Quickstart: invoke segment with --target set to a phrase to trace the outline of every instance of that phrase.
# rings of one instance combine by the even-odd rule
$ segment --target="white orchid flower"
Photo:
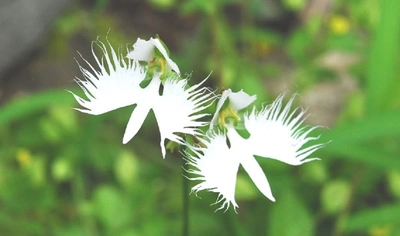
[[[97,43],[105,57],[99,59],[94,52],[92,43],[92,52],[97,65],[101,69],[98,72],[89,62],[84,59],[90,70],[88,70],[80,66],[84,79],[76,78],[76,81],[83,91],[87,98],[87,100],[71,92],[74,97],[83,108],[75,108],[82,112],[94,115],[98,115],[123,107],[136,104],[127,125],[123,139],[124,145],[134,137],[142,125],[150,110],[153,109],[159,127],[161,138],[161,147],[163,158],[166,156],[164,144],[165,139],[180,143],[183,143],[183,139],[179,137],[176,133],[196,135],[200,133],[199,127],[206,125],[206,123],[198,120],[207,115],[202,113],[204,109],[211,105],[214,95],[209,92],[207,88],[199,88],[204,81],[187,89],[187,80],[179,77],[178,75],[167,78],[163,85],[162,94],[159,93],[161,84],[160,73],[155,73],[146,87],[142,88],[141,83],[145,80],[147,67],[139,64],[138,60],[125,59],[110,46],[109,53],[105,44],[97,40]],[[142,55],[149,50],[142,41],[137,42],[133,55]]]
[[[226,132],[210,132],[203,141],[204,146],[194,146],[188,145],[192,152],[186,152],[186,159],[190,165],[196,169],[186,170],[196,176],[188,179],[203,181],[193,187],[192,191],[197,192],[203,190],[219,193],[216,203],[222,202],[222,206],[216,210],[225,208],[227,210],[232,204],[236,212],[237,205],[234,196],[236,181],[236,177],[238,170],[240,164],[243,167],[257,187],[269,200],[275,201],[268,181],[262,169],[256,160],[254,155],[278,160],[291,165],[299,165],[309,161],[318,160],[319,158],[306,158],[312,153],[323,146],[325,144],[318,144],[312,145],[306,148],[301,148],[309,141],[319,138],[306,136],[317,127],[308,128],[300,127],[304,119],[305,111],[301,110],[297,115],[298,108],[292,112],[289,112],[294,99],[294,95],[284,108],[282,102],[284,95],[280,95],[271,105],[264,107],[260,112],[254,108],[250,114],[244,114],[244,125],[250,135],[247,139],[240,136],[231,122],[227,123]],[[234,93],[226,97],[235,97],[230,103],[240,109],[254,101],[247,94],[241,92],[239,93]],[[223,93],[222,98],[226,99]]]

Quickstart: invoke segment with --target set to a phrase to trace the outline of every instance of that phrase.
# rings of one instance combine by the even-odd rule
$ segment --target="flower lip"
[[[229,148],[226,142],[226,135],[221,132],[210,132],[207,140],[202,139],[202,141],[205,145],[205,147],[197,146],[193,146],[187,144],[191,151],[192,152],[185,152],[185,160],[195,169],[186,169],[187,172],[196,176],[194,177],[188,177],[189,180],[198,180],[203,181],[192,188],[192,192],[196,193],[203,190],[218,193],[218,198],[214,204],[223,203],[217,210],[223,209],[227,210],[231,204],[235,210],[238,206],[234,198],[235,187],[236,183],[236,176],[240,163],[232,149]]]
[[[184,143],[184,139],[175,133],[194,135],[192,136],[197,136],[201,135],[200,127],[207,125],[207,122],[199,120],[202,118],[210,114],[202,113],[205,109],[212,105],[215,97],[206,87],[198,88],[204,83],[208,77],[199,83],[187,88],[187,79],[180,79],[168,78],[165,83],[164,86],[163,94],[157,98],[157,102],[154,104],[153,108],[159,128],[161,139],[161,145],[163,157],[165,157],[165,149],[163,145],[165,138],[180,144]]]
[[[110,44],[111,43],[105,44],[98,40],[92,43],[92,53],[99,70],[94,68],[90,63],[81,56],[84,61],[91,70],[86,69],[78,63],[80,69],[83,75],[83,79],[76,78],[75,80],[82,90],[87,98],[86,100],[71,92],[70,92],[81,106],[85,108],[76,108],[76,110],[93,115],[98,115],[123,107],[131,105],[142,99],[142,90],[139,85],[145,78],[146,73],[144,67],[140,66],[137,61],[128,60],[124,60],[121,53],[116,52]],[[104,56],[101,60],[94,51],[93,44],[97,44],[104,55]]]
[[[311,154],[326,144],[315,144],[303,149],[303,146],[310,141],[318,139],[318,137],[307,137],[312,131],[319,127],[313,127],[301,126],[305,118],[305,110],[297,108],[290,112],[290,109],[296,96],[294,94],[285,106],[283,106],[283,99],[286,93],[282,93],[271,105],[264,107],[260,112],[254,108],[252,112],[244,116],[244,125],[250,136],[248,140],[251,145],[254,155],[270,158],[292,165],[300,165],[307,162],[320,159],[318,158],[306,158]]]
[[[198,180],[203,181],[195,186],[191,189],[196,192],[206,190],[218,193],[217,202],[223,205],[218,209],[227,208],[232,204],[235,208],[237,207],[234,196],[237,171],[240,164],[247,173],[253,182],[263,195],[272,201],[275,201],[270,185],[261,167],[254,156],[273,159],[283,162],[290,165],[298,165],[315,160],[319,160],[319,158],[308,158],[312,153],[326,144],[316,144],[304,147],[306,143],[318,139],[318,137],[308,137],[311,131],[318,127],[300,127],[304,120],[305,110],[294,109],[294,111],[290,111],[295,96],[293,96],[285,106],[282,103],[285,94],[281,94],[271,105],[265,107],[259,111],[253,108],[252,112],[244,115],[244,126],[249,134],[249,138],[244,138],[239,135],[232,123],[228,123],[225,132],[210,130],[212,131],[206,133],[206,137],[201,140],[204,146],[198,147],[194,147],[187,145],[192,152],[186,152],[186,161],[196,169],[189,169],[188,172],[196,175],[190,180]],[[221,96],[222,104],[229,96],[230,90]],[[223,106],[219,104],[219,109]],[[228,140],[230,145],[227,145]]]

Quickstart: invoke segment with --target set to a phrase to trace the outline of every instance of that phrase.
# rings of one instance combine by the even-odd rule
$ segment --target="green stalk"
[[[183,210],[182,214],[183,220],[182,236],[188,236],[189,234],[189,181],[185,176],[185,171],[182,167],[182,186]],[[186,165],[185,164],[185,162],[183,158],[182,159],[182,166]]]

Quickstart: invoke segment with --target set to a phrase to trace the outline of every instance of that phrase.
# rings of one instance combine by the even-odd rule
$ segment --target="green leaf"
[[[96,215],[100,221],[108,228],[106,229],[113,231],[121,228],[128,224],[131,219],[133,211],[127,204],[128,201],[126,199],[119,190],[112,186],[101,186],[95,190],[94,195],[94,199],[95,209]]]
[[[400,199],[400,171],[391,171],[387,173],[387,180],[389,189],[393,196],[394,196],[399,199]]]
[[[303,9],[307,6],[307,1],[303,0],[283,0],[283,4],[289,9],[295,11],[299,11]]]
[[[63,104],[71,104],[74,99],[69,93],[65,91],[56,90],[54,91],[49,91],[28,96],[22,98],[11,102],[0,107],[0,125],[6,125],[10,122],[23,118],[29,115],[44,109],[52,105],[56,106]]]
[[[296,196],[291,190],[287,190],[287,192],[279,199],[277,201],[274,205],[269,218],[268,226],[266,235],[275,236],[302,236],[315,235],[314,230],[314,222],[311,216],[303,202],[298,198]]]
[[[394,169],[392,168],[400,169],[400,160],[397,153],[394,151],[369,145],[365,142],[370,142],[378,140],[384,137],[391,137],[396,136],[400,137],[400,122],[398,122],[400,115],[400,111],[392,111],[390,112],[386,112],[379,115],[374,115],[368,116],[361,120],[355,122],[344,124],[329,131],[323,134],[320,140],[322,142],[329,142],[321,151],[336,157],[348,158],[351,160],[360,161],[373,166]]]
[[[175,4],[176,3],[175,0],[148,0],[149,3],[157,9],[164,10],[170,10]]]
[[[122,151],[114,165],[114,170],[116,178],[119,182],[121,184],[125,187],[129,188],[130,187],[134,187],[134,182],[139,170],[139,164],[137,158],[134,153],[127,151]]]
[[[371,45],[366,69],[367,89],[366,87],[367,97],[367,111],[370,113],[375,113],[390,108],[389,102],[399,97],[398,89],[400,88],[398,80],[398,57],[400,37],[400,5],[398,0],[385,0],[381,2],[380,21],[373,36],[373,41]]]
[[[51,170],[52,176],[56,181],[60,182],[70,180],[74,175],[74,169],[73,169],[71,161],[68,158],[64,157],[58,157],[58,158],[54,160],[51,166]]]
[[[322,150],[325,152],[336,156],[334,157],[346,158],[347,162],[351,160],[361,162],[368,165],[375,167],[386,169],[400,169],[400,159],[397,152],[386,152],[381,149],[378,149],[373,147],[369,147],[365,145],[351,145],[345,146],[338,148],[329,148],[330,143]]]
[[[397,110],[374,115],[368,116],[361,120],[355,122],[344,124],[333,129],[327,132],[322,135],[320,140],[323,142],[331,141],[333,142],[326,146],[331,149],[334,148],[340,148],[344,146],[348,146],[349,144],[360,143],[364,141],[371,140],[383,137],[392,136],[396,135],[400,137],[400,121],[399,123],[400,111]]]
[[[245,178],[242,174],[238,174],[237,177],[236,182],[236,186],[235,197],[238,201],[245,200],[252,200],[256,199],[259,195],[259,191],[258,190],[255,186],[249,179]]]
[[[322,161],[314,161],[312,162],[305,164],[307,165],[302,165],[302,167],[298,169],[300,173],[303,181],[307,183],[311,183],[320,184],[324,182],[328,179],[328,171],[326,165],[328,164]]]
[[[335,180],[327,183],[322,190],[321,195],[321,201],[323,209],[328,213],[333,214],[337,213],[341,211],[346,207],[350,197],[351,193],[351,188],[350,184],[346,181],[342,180]]]
[[[209,15],[215,12],[216,10],[216,5],[215,1],[192,0],[188,1],[183,1],[180,7],[181,12],[184,14],[203,13]]]
[[[359,230],[365,230],[370,229],[374,226],[392,224],[396,225],[400,223],[400,204],[385,205],[374,209],[369,209],[361,211],[353,215],[351,215],[345,223],[344,230],[348,232]]]

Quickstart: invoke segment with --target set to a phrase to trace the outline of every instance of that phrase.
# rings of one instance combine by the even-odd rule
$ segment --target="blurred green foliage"
[[[176,11],[184,18],[196,17],[197,27],[193,34],[182,40],[183,44],[172,56],[183,71],[206,75],[212,70],[210,82],[214,88],[240,90],[257,94],[259,103],[272,100],[274,92],[268,85],[290,79],[286,89],[292,87],[302,94],[327,81],[338,83],[345,75],[360,85],[345,100],[338,121],[327,129],[321,128],[315,133],[322,132],[321,141],[330,143],[316,153],[323,160],[296,167],[288,166],[272,160],[259,160],[271,184],[277,203],[270,202],[261,195],[244,172],[239,171],[236,196],[240,206],[238,215],[231,209],[225,213],[212,213],[218,207],[209,205],[215,201],[216,195],[211,193],[199,193],[200,199],[191,194],[189,205],[190,235],[274,235],[278,236],[309,235],[399,235],[400,209],[400,82],[399,78],[400,6],[396,0],[382,0],[330,1],[332,7],[326,11],[310,13],[305,0],[268,1],[190,0],[182,1],[166,0],[148,0],[148,4],[158,12]],[[70,108],[78,106],[70,94],[60,89],[13,99],[0,106],[0,235],[180,235],[181,231],[183,203],[182,176],[182,162],[180,153],[171,153],[163,161],[158,146],[159,140],[153,116],[147,120],[138,135],[126,146],[121,143],[122,135],[132,108],[125,108],[95,117],[82,114]],[[56,22],[49,49],[59,56],[64,53],[66,43],[73,35],[83,32],[91,40],[112,28],[108,38],[113,45],[120,45],[145,36],[126,34],[118,21],[105,12],[112,1],[99,0],[93,9],[87,10],[77,7]],[[346,56],[332,64],[321,63],[323,57],[335,51]],[[292,20],[292,25],[288,28],[282,23]],[[354,56],[358,59],[351,63],[346,60]],[[153,35],[159,32],[147,32]]]

